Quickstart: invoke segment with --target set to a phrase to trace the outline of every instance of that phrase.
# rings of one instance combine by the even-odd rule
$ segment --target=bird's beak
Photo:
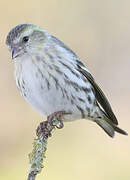
[[[12,48],[12,59],[14,59],[18,57],[21,53],[21,49],[17,48]]]

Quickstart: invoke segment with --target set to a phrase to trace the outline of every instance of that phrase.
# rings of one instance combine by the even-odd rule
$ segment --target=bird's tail
[[[117,124],[116,126],[105,114],[104,117],[98,120],[96,120],[96,123],[107,133],[110,137],[114,137],[115,133],[115,131],[119,133],[124,135],[128,135],[127,132],[126,132],[118,127],[117,128]]]

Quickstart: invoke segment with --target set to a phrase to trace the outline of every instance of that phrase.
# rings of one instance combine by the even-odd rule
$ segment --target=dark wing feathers
[[[114,114],[110,105],[106,97],[103,92],[100,88],[96,83],[90,73],[85,70],[83,66],[83,69],[79,64],[78,67],[78,71],[79,71],[86,77],[93,87],[95,92],[95,95],[98,102],[101,106],[105,112],[106,114],[112,122],[116,125],[118,125],[118,123],[117,119]]]

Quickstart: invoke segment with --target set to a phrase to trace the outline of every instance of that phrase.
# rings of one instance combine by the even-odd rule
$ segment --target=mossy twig
[[[44,160],[45,158],[45,154],[47,147],[47,146],[48,137],[50,137],[52,132],[55,128],[56,127],[58,126],[59,122],[59,121],[55,119],[54,118],[53,123],[51,123],[48,121],[46,121],[42,122],[42,128],[40,128],[41,122],[36,132],[37,137],[38,138],[34,139],[33,145],[33,149],[31,153],[29,154],[30,166],[28,178],[27,180],[35,180],[38,173],[40,173],[43,167]]]

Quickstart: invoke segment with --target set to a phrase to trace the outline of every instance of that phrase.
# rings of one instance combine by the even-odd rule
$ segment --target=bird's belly
[[[54,112],[63,110],[67,111],[70,110],[71,107],[66,98],[63,98],[61,92],[56,90],[52,85],[49,90],[46,87],[46,82],[43,82],[41,86],[41,84],[38,84],[36,83],[35,87],[25,98],[28,102],[30,104],[42,114],[47,116],[53,113]],[[30,86],[29,88],[31,88]],[[41,87],[42,86],[42,89]]]
[[[40,78],[34,74],[32,73],[30,77],[30,74],[24,76],[24,73],[21,77],[21,79],[16,79],[17,85],[21,93],[24,97],[25,99],[30,105],[44,116],[47,116],[55,112],[60,111],[64,111],[72,113],[74,115],[67,115],[66,118],[67,116],[66,120],[73,120],[81,118],[81,113],[77,110],[76,105],[74,105],[73,101],[70,96],[69,91],[68,93],[66,88],[56,86],[54,81],[51,77],[48,81],[46,78]]]
[[[66,98],[65,92],[63,95],[63,93],[59,88],[59,90],[55,88],[56,87],[52,84],[49,90],[46,84],[46,81],[43,81],[42,84],[36,82],[33,84],[28,84],[27,91],[23,93],[22,93],[26,100],[29,104],[43,115],[43,116],[47,116],[55,112],[60,111],[64,111],[69,112],[74,115],[67,116],[68,121],[69,120],[73,120],[81,118],[81,114],[76,107],[76,105],[72,104],[72,103],[68,96]]]

